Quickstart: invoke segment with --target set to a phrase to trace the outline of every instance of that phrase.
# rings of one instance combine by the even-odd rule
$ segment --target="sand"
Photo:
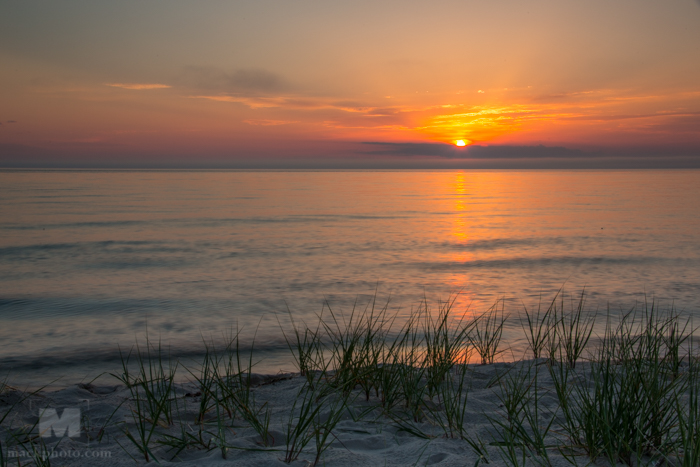
[[[285,464],[286,431],[292,406],[306,379],[296,374],[254,375],[254,393],[257,406],[265,404],[271,409],[270,446],[263,446],[259,435],[239,417],[224,420],[231,426],[224,428],[229,448],[224,459],[221,451],[212,442],[210,449],[190,447],[175,455],[175,451],[154,442],[166,434],[180,435],[182,426],[159,427],[149,444],[158,461],[147,462],[124,432],[136,433],[133,414],[134,402],[130,391],[121,384],[95,386],[87,384],[74,385],[57,391],[40,392],[27,397],[25,393],[9,387],[0,397],[0,417],[15,403],[14,408],[2,425],[3,448],[12,463],[17,455],[23,462],[29,462],[32,443],[25,443],[25,447],[6,443],[9,430],[24,428],[36,435],[39,431],[37,424],[40,411],[46,408],[56,408],[59,415],[65,408],[80,408],[82,418],[80,436],[35,438],[35,447],[42,441],[54,451],[50,465],[86,466],[90,465],[131,466],[136,464],[193,466],[226,465],[312,465],[316,454],[313,440],[292,464]],[[318,465],[345,467],[363,465],[415,465],[460,466],[486,465],[506,465],[497,446],[489,444],[500,437],[493,421],[506,419],[499,396],[502,392],[497,377],[538,363],[541,369],[542,410],[555,410],[557,403],[551,392],[551,383],[543,361],[471,365],[470,388],[468,394],[466,430],[472,440],[483,439],[487,459],[481,459],[467,441],[447,437],[441,427],[425,418],[414,425],[427,435],[427,439],[408,432],[379,409],[379,401],[373,394],[368,402],[363,394],[354,393],[350,411],[345,411],[332,433],[332,441],[321,457]],[[186,407],[180,417],[186,430],[197,434],[195,419],[201,397],[199,387],[190,381],[176,384],[174,392],[179,406]],[[552,465],[571,465],[556,449],[549,452]],[[580,465],[586,465],[589,460],[585,456],[578,458]],[[210,421],[207,430],[216,433],[216,426]]]

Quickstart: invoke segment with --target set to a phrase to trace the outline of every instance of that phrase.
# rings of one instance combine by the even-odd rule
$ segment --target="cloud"
[[[500,145],[484,146],[474,145],[462,148],[450,144],[436,143],[401,143],[379,142],[363,142],[362,144],[374,146],[378,148],[371,151],[363,151],[364,154],[404,156],[429,156],[453,159],[550,159],[559,158],[563,159],[589,157],[595,156],[594,154],[563,147],[550,147],[541,145],[533,146],[516,146]]]
[[[7,120],[7,123],[17,123],[17,121],[15,120]]]
[[[541,145],[533,146],[480,146],[476,145],[467,148],[467,153],[469,158],[480,159],[524,159],[559,158],[563,159],[572,158],[590,157],[593,155],[580,150],[557,146],[551,147]]]
[[[272,72],[262,69],[239,69],[229,73],[221,69],[213,67],[186,66],[178,79],[183,85],[200,90],[212,91],[237,95],[254,95],[265,94],[287,90],[289,86],[283,78]]]
[[[169,85],[153,83],[154,84],[134,83],[105,83],[106,86],[115,87],[132,90],[139,90],[160,89],[171,88],[171,86]]]
[[[381,155],[410,156],[434,156],[452,158],[456,158],[461,153],[466,158],[466,150],[451,145],[440,143],[402,143],[380,142],[364,142],[361,144],[375,146],[376,149],[369,151],[363,151],[364,154]]]
[[[188,97],[195,99],[205,99],[220,102],[241,103],[253,109],[280,107],[284,106],[286,100],[282,98],[246,97],[233,96],[227,95],[195,95]]]
[[[673,118],[679,121],[688,120],[697,120],[700,116],[700,112],[658,112],[654,113],[626,114],[612,114],[608,115],[602,114],[580,115],[574,115],[563,117],[569,120],[594,121],[606,122],[607,121],[627,120],[636,119],[656,119],[656,120]]]
[[[286,125],[288,124],[299,123],[296,121],[274,120],[268,119],[247,119],[242,121],[250,125],[271,126]]]
[[[589,90],[585,91],[564,92],[553,94],[539,95],[534,97],[532,101],[541,102],[574,101],[583,98],[589,98],[598,96],[603,98],[611,94],[610,90]]]
[[[647,130],[659,131],[663,131],[671,133],[687,133],[700,134],[700,114],[689,114],[685,115],[674,115],[665,122],[658,122],[648,127]]]
[[[371,107],[352,101],[337,101],[333,99],[320,97],[304,97],[277,95],[265,96],[261,95],[251,96],[221,94],[217,95],[192,95],[187,97],[195,99],[204,99],[222,102],[240,103],[253,109],[268,108],[279,108],[308,111],[331,109],[364,117],[392,117],[407,110],[401,107]]]

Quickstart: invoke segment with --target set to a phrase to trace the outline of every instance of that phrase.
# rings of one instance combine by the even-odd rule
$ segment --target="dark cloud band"
[[[378,142],[363,142],[363,144],[376,147],[375,149],[362,152],[366,154],[403,156],[429,156],[456,159],[512,159],[573,158],[590,157],[594,155],[579,150],[562,147],[550,147],[541,145],[533,146],[511,146],[501,145],[483,146],[475,145],[463,148],[441,143],[400,143]]]

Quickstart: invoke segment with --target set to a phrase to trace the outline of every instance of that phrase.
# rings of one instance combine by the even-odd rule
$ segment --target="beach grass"
[[[137,345],[135,353],[129,352],[125,357],[122,353],[122,373],[114,376],[124,383],[131,393],[132,407],[133,431],[124,423],[123,430],[126,437],[138,450],[148,463],[154,456],[151,447],[152,438],[156,435],[158,426],[167,427],[174,424],[173,411],[173,390],[178,363],[170,358],[164,351],[160,342],[154,347],[148,340],[144,349]],[[130,362],[133,355],[137,369],[136,374],[130,371]]]
[[[680,351],[690,335],[681,336],[677,335],[679,319],[673,312],[661,314],[653,304],[639,313],[627,312],[617,320],[608,316],[604,337],[592,354],[592,363],[587,369],[577,372],[570,364],[571,372],[559,371],[559,385],[572,385],[572,391],[563,390],[558,393],[567,397],[559,402],[567,404],[565,428],[572,444],[581,446],[591,458],[604,457],[613,462],[621,462],[627,465],[638,465],[643,459],[654,458],[665,459],[675,453],[685,458],[685,451],[678,448],[683,437],[679,429],[684,412],[684,400],[692,394],[694,381],[691,371],[680,372]],[[690,364],[696,357],[689,351],[684,360]]]
[[[575,465],[593,462],[633,466],[665,462],[669,465],[700,466],[700,365],[692,339],[696,328],[673,309],[663,312],[652,302],[619,314],[608,310],[600,336],[596,332],[600,313],[586,309],[585,292],[567,302],[561,290],[545,309],[523,310],[521,326],[534,359],[498,369],[486,386],[493,390],[498,403],[486,413],[491,429],[477,434],[469,427],[470,395],[478,368],[494,364],[504,352],[503,329],[510,318],[501,301],[482,314],[455,310],[455,296],[432,308],[426,299],[401,320],[389,311],[388,303],[378,307],[376,297],[364,306],[355,305],[347,315],[327,306],[312,326],[301,324],[288,312],[289,326],[278,320],[302,381],[290,406],[285,408],[286,419],[282,433],[272,428],[275,407],[256,401],[254,346],[242,348],[239,329],[228,334],[224,346],[205,341],[203,360],[192,365],[173,359],[161,344],[149,342],[122,354],[121,372],[112,375],[128,389],[129,416],[120,422],[124,440],[119,443],[132,459],[139,455],[147,462],[161,458],[175,459],[189,450],[218,451],[225,460],[232,450],[254,449],[273,452],[287,464],[307,455],[310,465],[318,465],[336,438],[337,426],[345,416],[393,426],[400,432],[425,440],[444,438],[464,441],[480,463],[495,462],[494,453],[507,465],[552,465],[555,455]],[[4,431],[16,434],[0,440],[0,467],[8,465],[7,446],[21,444],[41,458],[48,449],[41,438],[27,436],[20,440],[15,431]],[[198,389],[196,396],[177,394],[176,371],[183,365]],[[251,428],[258,436],[258,448],[242,447],[235,443],[238,428]],[[4,422],[24,399],[3,407],[0,422]],[[13,390],[5,380],[0,386],[0,396]]]

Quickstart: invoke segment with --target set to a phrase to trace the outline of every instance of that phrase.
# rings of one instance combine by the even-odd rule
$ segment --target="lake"
[[[293,369],[280,329],[290,330],[288,309],[298,321],[313,322],[327,303],[335,313],[350,313],[354,303],[362,310],[376,294],[377,302],[402,317],[425,300],[435,309],[440,301],[455,299],[455,312],[477,314],[498,302],[509,316],[505,340],[518,358],[524,346],[519,318],[524,306],[535,309],[541,296],[544,303],[561,290],[568,303],[586,291],[587,310],[619,313],[647,300],[689,315],[697,315],[700,284],[700,170],[592,171],[135,171],[0,171],[0,367],[24,382],[57,377],[82,379],[115,366],[119,348],[128,350],[138,339],[158,340],[176,356],[197,355],[204,339],[218,339],[236,328],[265,355],[258,369],[270,372]]]

